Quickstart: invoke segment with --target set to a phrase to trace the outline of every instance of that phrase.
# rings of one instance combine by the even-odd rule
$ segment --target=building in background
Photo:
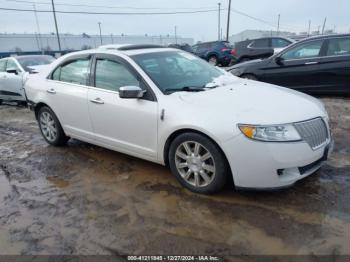
[[[47,51],[55,51],[59,50],[56,35],[52,33],[53,34],[0,34],[0,52],[14,52],[18,53],[23,52],[41,52],[42,50]],[[102,35],[102,41],[103,45],[108,44],[157,44],[166,45],[177,42],[178,43],[186,43],[192,45],[194,42],[193,38],[185,38],[178,36],[177,37],[169,35],[162,36],[162,35],[157,36],[139,35],[125,35]],[[88,49],[97,47],[101,45],[100,35],[89,35],[84,33],[80,35],[66,34],[60,34],[61,43],[61,47],[63,51]]]

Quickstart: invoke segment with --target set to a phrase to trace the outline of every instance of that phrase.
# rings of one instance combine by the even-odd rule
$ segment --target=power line
[[[76,4],[65,3],[59,2],[61,3],[55,3],[55,5],[66,6],[80,7],[97,8],[110,8],[125,9],[146,10],[172,10],[176,9],[181,10],[188,10],[209,9],[214,8],[213,6],[209,7],[178,7],[174,8],[170,7],[140,7],[120,6],[114,6],[96,5]],[[23,3],[34,4],[32,3],[38,4],[49,5],[52,3],[46,2],[36,1],[16,0],[7,0],[5,1],[16,3]]]
[[[164,15],[183,14],[204,13],[217,12],[217,9],[214,9],[210,10],[204,10],[188,11],[184,11],[164,12],[97,12],[77,11],[65,11],[59,10],[61,11],[55,11],[56,13],[69,14],[78,14],[99,15]],[[2,8],[1,6],[0,10],[8,11],[29,12],[34,12],[34,9],[29,9],[9,8]],[[36,10],[36,12],[45,13],[50,13],[53,11],[49,10]]]

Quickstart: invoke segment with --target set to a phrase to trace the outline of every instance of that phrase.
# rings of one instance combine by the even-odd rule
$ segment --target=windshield
[[[24,70],[28,72],[32,71],[33,70],[28,67],[32,66],[45,65],[52,63],[55,59],[51,56],[46,56],[42,55],[44,56],[34,56],[22,57],[18,57],[17,60],[23,68]]]
[[[191,91],[191,88],[205,88],[206,84],[213,82],[213,80],[225,74],[223,72],[199,58],[186,52],[170,51],[162,52],[142,54],[132,56],[133,60],[143,69],[159,88],[164,93],[169,93],[179,91]]]

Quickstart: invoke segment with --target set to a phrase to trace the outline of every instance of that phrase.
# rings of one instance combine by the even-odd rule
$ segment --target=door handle
[[[319,63],[315,61],[313,62],[306,62],[305,65],[312,65],[317,64]]]
[[[104,104],[104,102],[101,98],[98,98],[90,100],[90,102],[97,104]]]
[[[53,94],[56,94],[56,91],[52,88],[50,89],[49,90],[48,88],[47,93]]]

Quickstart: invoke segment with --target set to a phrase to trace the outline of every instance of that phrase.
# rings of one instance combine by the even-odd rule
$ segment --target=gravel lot
[[[229,188],[215,196],[196,195],[182,188],[168,170],[164,167],[71,139],[67,147],[57,148],[47,145],[41,136],[32,112],[25,108],[12,105],[0,105],[0,254],[195,254],[229,255],[240,254],[350,254],[350,98],[322,98],[330,114],[332,130],[335,138],[335,150],[330,160],[316,173],[287,190],[275,192],[237,192]]]

